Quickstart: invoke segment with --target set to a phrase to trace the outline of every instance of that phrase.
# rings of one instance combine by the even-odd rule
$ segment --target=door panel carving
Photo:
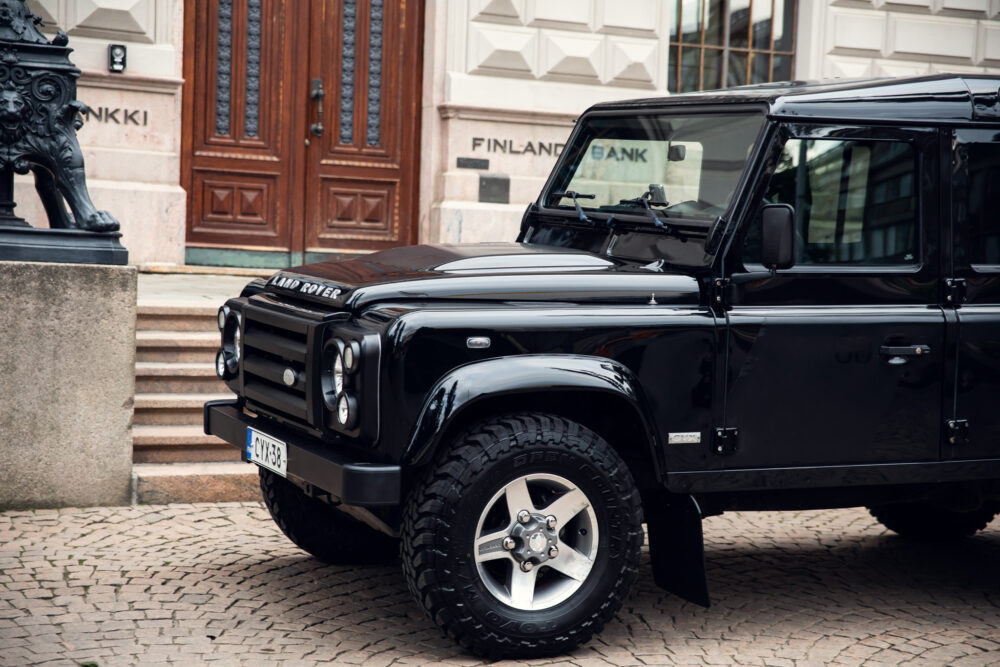
[[[416,238],[422,3],[415,0],[325,0],[305,3],[288,0],[186,0],[184,181],[189,193],[188,246],[289,251],[295,255],[308,251],[364,251],[415,242]],[[327,97],[317,100],[313,80],[318,79]]]
[[[322,193],[306,202],[306,248],[313,251],[376,249],[415,242],[416,223],[420,80],[420,35],[420,1],[345,0],[341,3],[324,3],[320,19],[312,21],[311,58],[317,76],[321,77],[334,100],[325,106],[328,116],[322,122],[332,130],[312,143],[307,163],[307,181],[311,192]]]

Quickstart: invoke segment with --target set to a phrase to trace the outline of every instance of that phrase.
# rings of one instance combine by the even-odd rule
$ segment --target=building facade
[[[525,206],[534,200],[580,112],[595,102],[790,79],[904,76],[945,72],[1000,72],[1000,0],[310,0],[28,0],[50,29],[67,31],[81,75],[79,97],[93,109],[80,133],[94,202],[119,217],[133,263],[277,267],[415,242],[469,242],[513,239]],[[42,219],[27,181],[18,184],[19,213],[32,220]],[[125,72],[109,73],[109,43],[127,47]]]

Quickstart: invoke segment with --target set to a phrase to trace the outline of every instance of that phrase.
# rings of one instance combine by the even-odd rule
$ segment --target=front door
[[[957,433],[948,432],[943,445],[943,458],[951,459],[1000,458],[1000,187],[1000,144],[996,130],[970,129],[956,131],[952,202],[952,216],[955,231],[952,276],[966,283],[958,288],[967,295],[954,311],[958,320],[956,391],[955,400],[946,406],[948,421],[957,420],[965,423]]]
[[[796,467],[938,460],[943,379],[945,319],[940,302],[937,171],[937,131],[816,127],[802,126],[786,128],[775,147],[775,172],[760,192],[765,203],[788,203],[796,209],[796,266],[739,288],[728,316],[729,338],[725,424],[738,429],[736,452],[724,459],[726,468]],[[739,260],[750,271],[760,271],[759,212],[739,250]]]
[[[423,3],[400,0],[326,0],[311,2],[284,0],[186,0],[183,180],[188,192],[187,262],[193,263],[281,267],[319,259],[332,253],[357,253],[416,242],[422,15]]]

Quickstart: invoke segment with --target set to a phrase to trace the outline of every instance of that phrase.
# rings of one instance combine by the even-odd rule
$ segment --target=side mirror
[[[770,270],[791,268],[795,262],[795,213],[793,207],[787,204],[772,204],[764,207],[762,213],[762,249],[761,253],[763,265]]]

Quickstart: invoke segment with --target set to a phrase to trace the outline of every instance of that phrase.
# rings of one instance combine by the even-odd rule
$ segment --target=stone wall
[[[4,297],[3,315],[0,319],[0,385],[0,508],[112,505],[130,504],[136,301],[136,271],[135,267],[17,262],[0,262],[0,293]]]
[[[811,2],[800,0],[798,31],[797,78],[843,78],[923,75],[944,72],[971,73],[999,73],[1000,66],[1000,0],[826,0]]]
[[[421,191],[421,240],[429,242],[467,242],[514,239],[525,207],[536,198],[579,112],[599,101],[666,94],[667,58],[664,42],[668,39],[669,3],[652,0],[437,0],[427,3],[425,43]],[[506,188],[509,195],[496,197],[490,187],[498,183]]]
[[[78,84],[78,98],[93,109],[78,135],[84,154],[90,191],[96,207],[108,210],[120,220],[131,263],[183,263],[186,219],[186,194],[180,186],[181,102],[183,26],[183,0],[28,0],[31,9],[45,20],[44,32],[51,35],[57,28],[69,33],[72,60],[83,72]],[[17,213],[39,227],[47,224],[30,177],[17,177]],[[123,43],[127,49],[127,70],[120,75],[108,72],[108,44]]]

